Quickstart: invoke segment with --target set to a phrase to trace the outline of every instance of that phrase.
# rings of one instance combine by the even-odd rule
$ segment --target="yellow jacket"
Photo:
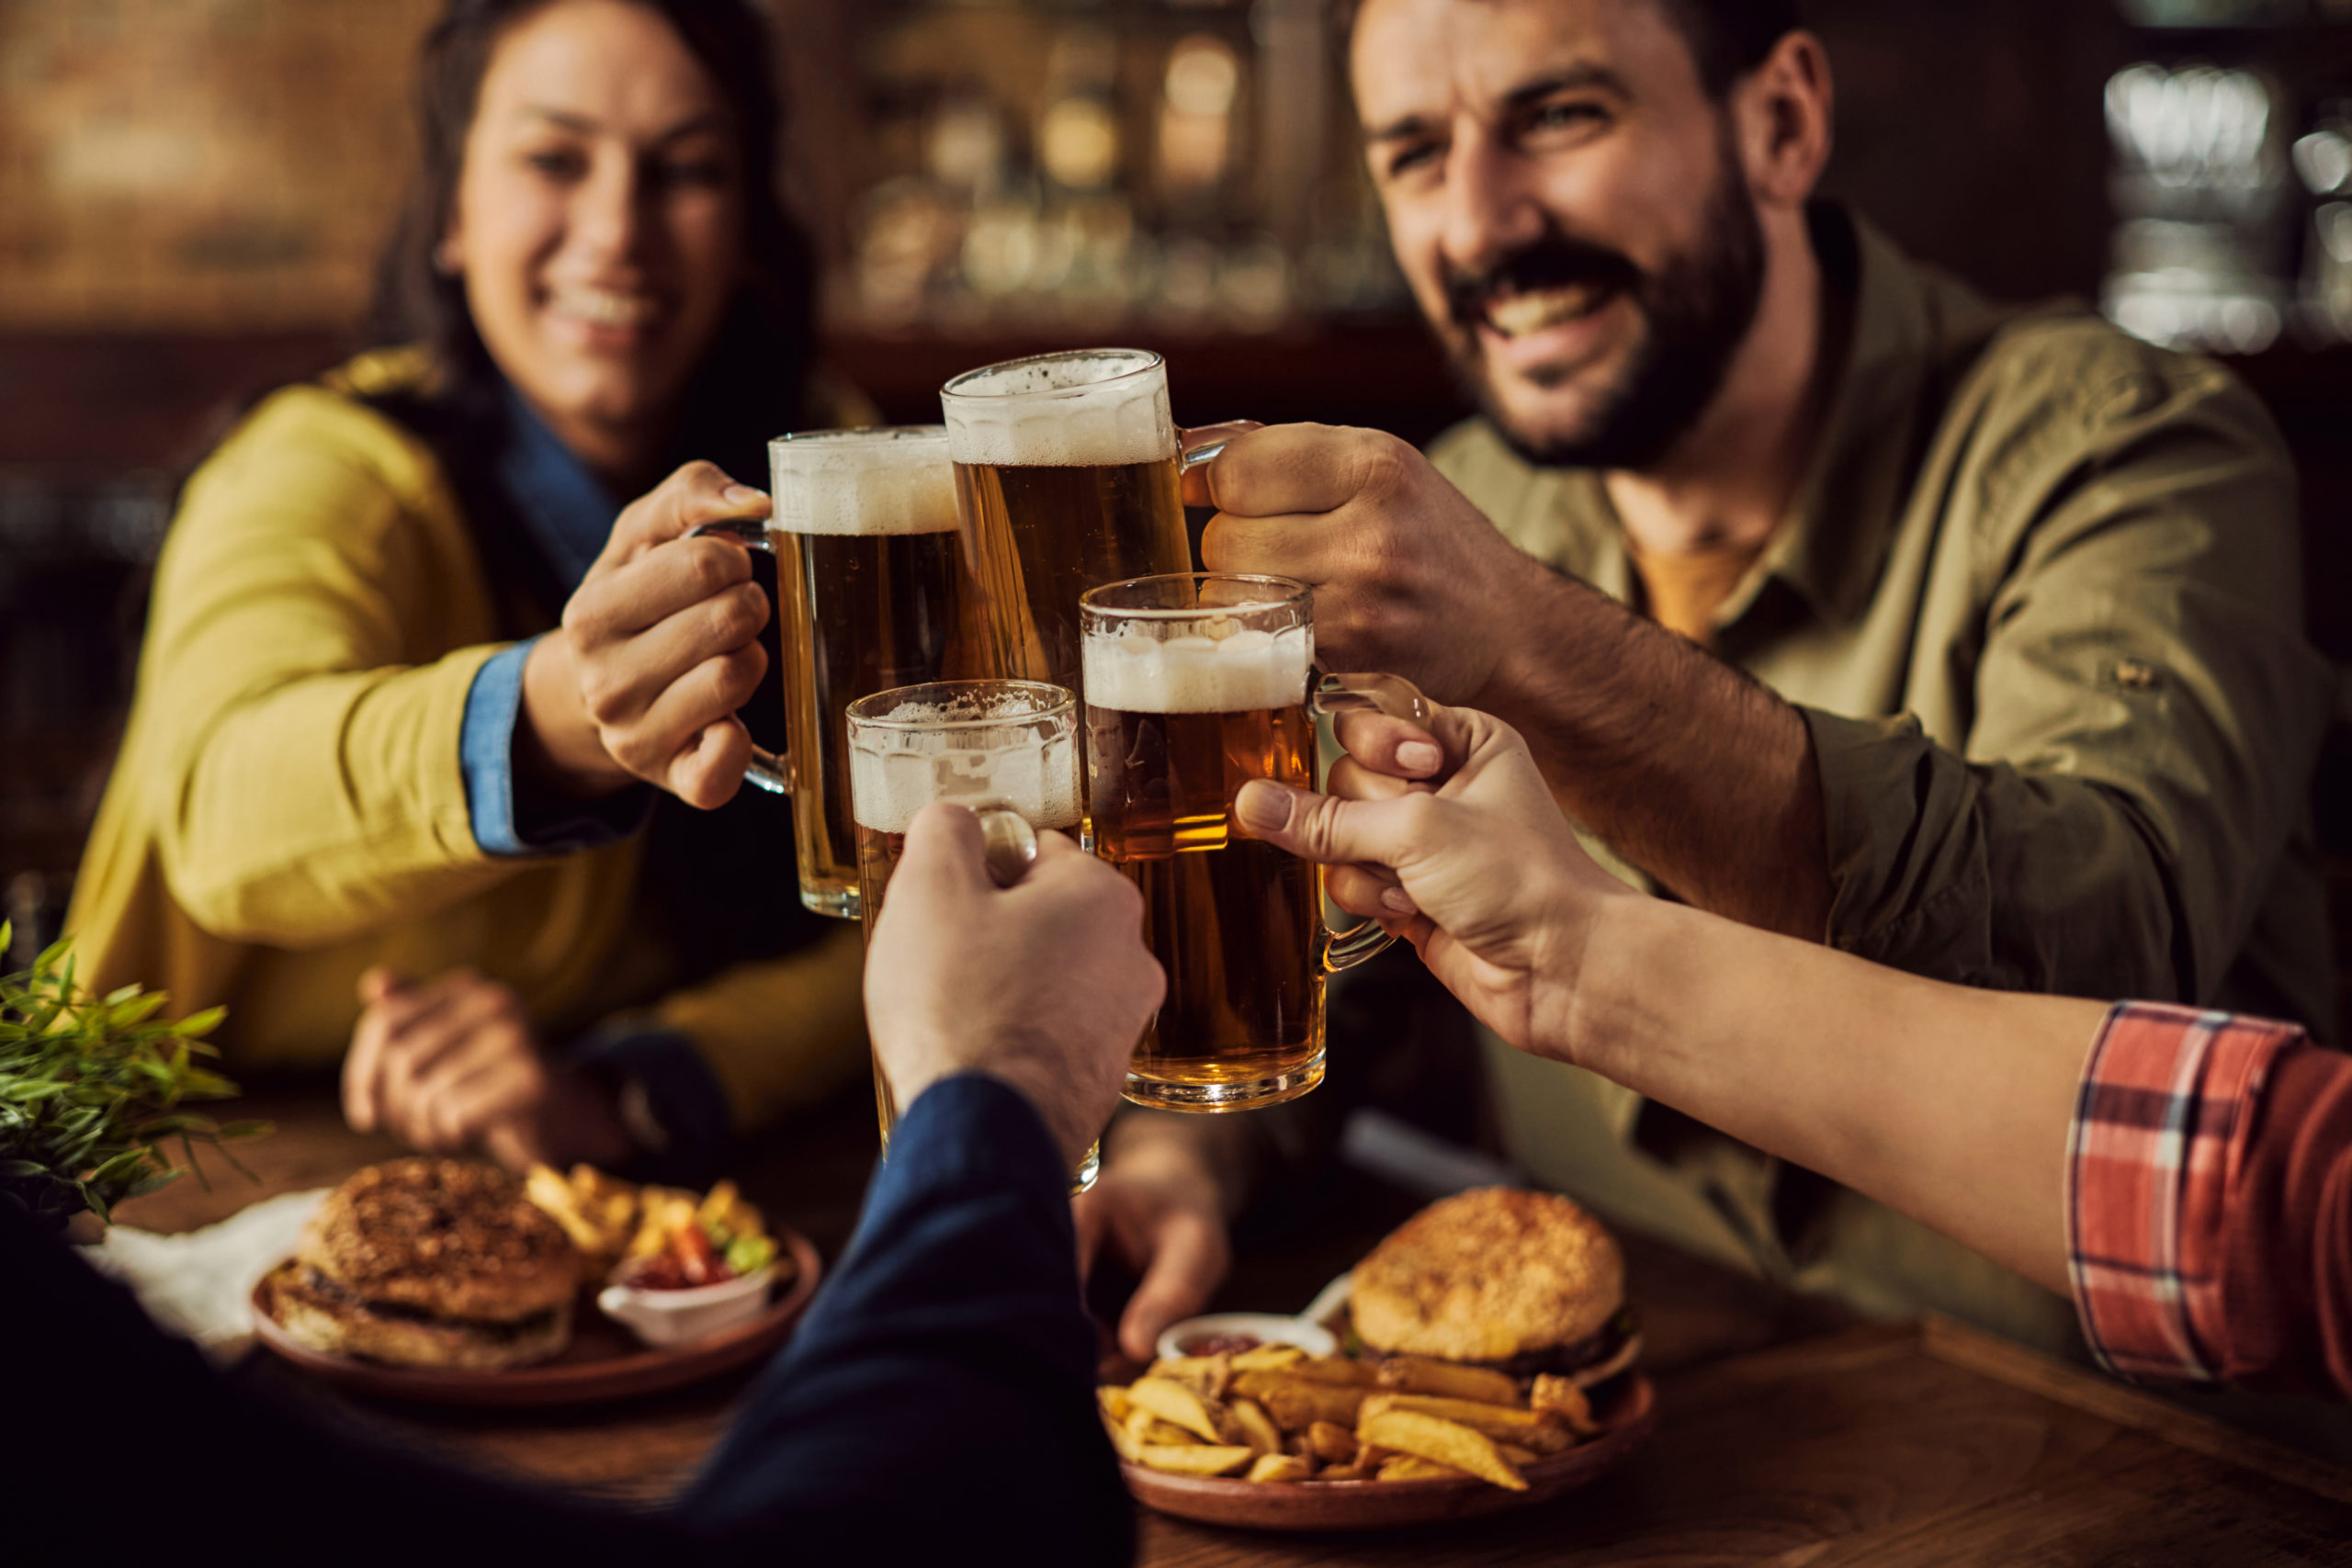
[[[639,912],[642,836],[556,858],[492,859],[475,842],[458,758],[463,713],[475,672],[500,649],[496,600],[466,517],[429,447],[351,394],[385,390],[421,373],[421,357],[399,352],[364,355],[322,383],[282,389],[256,408],[191,479],[159,560],[133,709],[67,917],[85,981],[101,991],[132,981],[169,989],[175,1016],[225,1003],[220,1043],[230,1070],[328,1064],[340,1058],[357,1018],[356,976],[378,963],[420,977],[467,964],[515,988],[540,1028],[553,1038],[630,1012],[693,1040],[727,1091],[739,1125],[831,1090],[864,1066],[860,933],[849,925],[784,958],[739,965],[682,990],[683,963]]]

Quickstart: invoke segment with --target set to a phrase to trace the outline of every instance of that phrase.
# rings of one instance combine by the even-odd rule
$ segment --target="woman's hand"
[[[346,1121],[357,1132],[385,1129],[424,1153],[452,1154],[479,1150],[517,1172],[533,1163],[567,1164],[579,1159],[611,1168],[633,1151],[612,1096],[590,1080],[548,1062],[513,989],[462,968],[418,984],[373,968],[359,982],[364,1010],[345,1064],[343,1092]]]
[[[723,538],[686,536],[703,524],[765,518],[771,504],[763,491],[734,482],[713,464],[688,464],[619,514],[605,549],[566,606],[561,628],[536,643],[525,665],[523,705],[527,762],[550,782],[579,795],[606,793],[642,778],[704,809],[725,804],[741,785],[752,742],[735,713],[766,673],[766,654],[755,638],[770,614],[767,596],[753,580],[748,552]]]
[[[1573,1006],[1582,958],[1598,919],[1613,898],[1641,897],[1595,865],[1577,842],[1517,731],[1476,709],[1438,707],[1430,731],[1376,713],[1342,715],[1339,735],[1349,754],[1330,770],[1329,795],[1253,780],[1236,796],[1237,816],[1252,835],[1332,868],[1326,881],[1332,900],[1410,941],[1434,975],[1484,1022],[1521,1049],[1573,1059]],[[1437,787],[1424,782],[1451,766],[1451,774]]]

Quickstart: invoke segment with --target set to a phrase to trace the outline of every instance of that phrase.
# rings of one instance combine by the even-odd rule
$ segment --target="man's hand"
[[[1382,432],[1311,424],[1271,426],[1235,437],[1213,464],[1188,478],[1188,496],[1219,507],[1202,537],[1203,561],[1211,571],[1277,574],[1305,581],[1314,588],[1317,661],[1328,669],[1384,671],[1404,676],[1440,702],[1471,702],[1487,689],[1511,628],[1506,608],[1510,584],[1535,568],[1410,445]]]
[[[725,804],[741,785],[752,743],[735,712],[756,689],[768,661],[756,638],[769,614],[767,596],[753,580],[748,552],[721,537],[688,538],[696,525],[767,516],[770,499],[706,462],[690,463],[621,513],[600,556],[565,608],[561,627],[535,645],[524,669],[524,724],[530,764],[575,795],[605,793],[642,778],[704,809]]]
[[[1117,1326],[1119,1347],[1129,1358],[1147,1361],[1154,1358],[1159,1336],[1168,1325],[1203,1311],[1230,1266],[1227,1222],[1231,1204],[1226,1184],[1219,1179],[1218,1137],[1218,1119],[1133,1111],[1117,1124],[1095,1187],[1073,1199],[1081,1277],[1088,1276],[1105,1249],[1140,1278]]]
[[[1164,993],[1164,975],[1141,941],[1142,899],[1126,879],[1056,831],[1038,833],[1038,857],[1020,884],[1000,890],[989,879],[978,820],[963,807],[933,804],[915,817],[869,947],[865,976],[868,1027],[878,1060],[902,1110],[939,1078],[977,1070],[1001,1078],[1028,1097],[1074,1169],[1115,1107],[1133,1048]]]
[[[1430,970],[1481,1021],[1519,1048],[1552,1055],[1573,1044],[1573,1008],[1583,955],[1596,924],[1613,900],[1643,897],[1596,866],[1575,840],[1519,734],[1492,716],[1465,708],[1440,708],[1429,730],[1373,712],[1342,715],[1339,736],[1350,753],[1330,770],[1329,795],[1253,780],[1237,795],[1236,814],[1250,834],[1330,868],[1326,887],[1335,902],[1410,940]],[[1450,763],[1453,772],[1435,789],[1422,781]]]
[[[460,969],[423,983],[408,982],[382,969],[370,969],[359,982],[363,1012],[344,1066],[343,1092],[346,1121],[363,1134],[382,1127],[422,1152],[452,1154],[480,1150],[517,1172],[534,1162],[618,1165],[632,1150],[612,1098],[594,1083],[550,1064],[540,1051],[519,1000],[509,987]]]

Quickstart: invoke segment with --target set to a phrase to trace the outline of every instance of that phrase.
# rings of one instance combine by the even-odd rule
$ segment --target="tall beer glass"
[[[1181,476],[1186,468],[1214,457],[1222,441],[1182,455],[1170,413],[1165,361],[1146,350],[1100,349],[1053,354],[1002,363],[961,374],[944,386],[941,400],[971,567],[996,605],[997,671],[1080,689],[1078,597],[1089,588],[1138,575],[1184,571],[1193,565],[1182,503]]]
[[[820,914],[856,919],[860,905],[843,711],[853,700],[883,689],[993,670],[985,607],[963,563],[945,430],[936,425],[792,434],[770,442],[773,514],[765,525],[713,525],[698,532],[723,532],[775,555],[789,748],[784,757],[756,751],[747,778],[760,787],[792,795],[802,903]]]
[[[1019,879],[1019,840],[1035,855],[1034,830],[1077,831],[1080,817],[1077,701],[1062,687],[1020,681],[983,680],[933,682],[881,692],[848,705],[846,719],[863,916],[869,941],[903,852],[908,827],[923,807],[941,801],[967,806],[979,815],[989,842],[991,874],[1002,885]],[[874,1066],[877,1110],[885,1149],[898,1108],[878,1058]],[[1076,1177],[1076,1190],[1092,1184],[1100,1150],[1090,1150]]]
[[[1310,693],[1313,644],[1310,590],[1287,579],[1187,573],[1135,580],[1091,591],[1081,599],[1091,826],[1095,852],[1121,867],[1144,895],[1146,941],[1168,975],[1168,994],[1133,1057],[1125,1098],[1172,1111],[1225,1111],[1278,1103],[1309,1092],[1325,1076],[1325,976],[1371,958],[1391,940],[1373,922],[1336,935],[1324,923],[1319,868],[1236,829],[1231,803],[1244,782],[1262,778],[1302,788],[1315,784],[1316,715],[1369,706],[1426,721],[1427,706],[1408,682],[1387,676],[1328,678]]]

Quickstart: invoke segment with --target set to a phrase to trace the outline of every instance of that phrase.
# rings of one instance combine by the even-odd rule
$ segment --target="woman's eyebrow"
[[[697,134],[726,131],[729,124],[729,116],[718,109],[698,110],[660,132],[651,141],[658,144]],[[583,135],[596,134],[606,129],[602,121],[578,111],[537,105],[526,105],[522,111],[526,116],[545,120],[563,130]]]

